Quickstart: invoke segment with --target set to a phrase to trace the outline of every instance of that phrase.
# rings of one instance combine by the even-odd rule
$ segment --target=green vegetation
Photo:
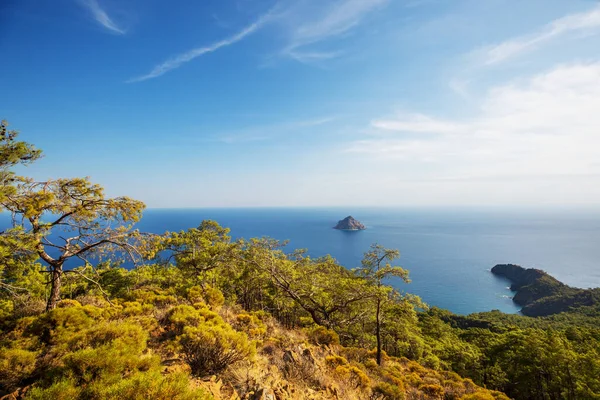
[[[361,268],[350,272],[330,257],[312,259],[305,251],[285,252],[285,244],[268,238],[232,241],[228,230],[209,220],[188,231],[153,235],[136,232],[131,224],[140,218],[143,204],[127,198],[106,199],[100,187],[82,179],[59,179],[40,184],[13,174],[11,167],[40,157],[31,145],[17,141],[14,131],[0,145],[3,172],[2,207],[15,215],[14,226],[0,234],[0,394],[29,399],[205,399],[259,398],[428,399],[575,399],[600,399],[600,316],[592,309],[535,318],[491,312],[462,317],[439,309],[430,309],[416,297],[401,293],[388,285],[391,276],[408,282],[408,271],[392,265],[399,252],[374,245],[365,255]],[[126,255],[142,261],[129,271],[118,266]],[[73,269],[63,268],[67,260],[81,260]],[[60,244],[52,238],[62,236]]]
[[[513,300],[522,307],[522,314],[533,317],[553,315],[569,311],[579,313],[600,312],[600,288],[592,289],[584,289],[574,288],[564,284],[545,272],[537,269],[526,269],[516,265],[510,264],[506,265],[496,265],[491,271],[512,281],[511,289],[517,292]]]

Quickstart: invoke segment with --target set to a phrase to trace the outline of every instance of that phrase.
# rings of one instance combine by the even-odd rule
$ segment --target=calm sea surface
[[[306,248],[312,256],[332,255],[341,264],[349,268],[358,267],[363,254],[373,242],[400,250],[401,257],[396,264],[409,270],[412,283],[408,284],[392,281],[400,290],[418,295],[427,303],[462,314],[496,309],[509,313],[519,312],[511,299],[512,295],[508,288],[509,282],[491,275],[490,270],[496,263],[512,263],[544,269],[563,282],[578,287],[600,287],[600,212],[568,211],[517,211],[408,209],[316,208],[274,209],[151,209],[145,211],[143,219],[137,226],[141,231],[157,233],[180,230],[198,226],[205,219],[212,219],[229,228],[234,239],[267,236],[281,240],[289,240],[288,249]],[[367,226],[366,231],[348,232],[331,229],[337,222],[350,214]],[[0,225],[8,225],[10,218],[5,212],[0,217]]]
[[[363,254],[373,242],[400,250],[401,256],[397,264],[410,270],[411,284],[394,283],[401,290],[419,295],[425,302],[462,314],[498,309],[510,313],[519,311],[510,298],[509,283],[492,275],[489,270],[497,263],[512,263],[544,269],[565,283],[580,287],[600,287],[600,212],[518,211],[428,210],[402,209],[351,209],[299,208],[292,209],[148,209],[138,226],[140,230],[158,233],[198,226],[203,219],[212,219],[229,228],[234,238],[267,236],[282,240],[289,240],[289,249],[306,248],[313,257],[330,254],[346,267],[353,268],[359,265]],[[366,231],[348,232],[331,229],[336,222],[350,214],[367,226]]]

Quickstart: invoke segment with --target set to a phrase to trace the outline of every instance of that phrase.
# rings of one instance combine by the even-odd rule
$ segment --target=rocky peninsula
[[[500,264],[493,267],[491,271],[495,275],[504,277],[512,282],[510,289],[516,292],[513,301],[522,307],[521,314],[533,317],[551,315],[584,307],[600,307],[600,289],[582,289],[569,286],[559,281],[544,271],[531,268],[527,269],[513,264]]]
[[[363,224],[358,221],[351,216],[348,216],[342,220],[338,221],[337,225],[333,228],[335,229],[342,230],[349,230],[354,231],[361,230],[365,230],[366,228]]]

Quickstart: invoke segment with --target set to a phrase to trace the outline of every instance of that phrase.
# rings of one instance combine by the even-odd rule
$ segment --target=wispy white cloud
[[[410,114],[397,119],[387,120],[375,120],[371,123],[372,127],[387,131],[392,131],[418,133],[428,133],[449,134],[461,132],[464,128],[463,124],[450,121],[439,120],[422,114]]]
[[[569,15],[555,20],[548,24],[540,31],[536,33],[515,38],[506,41],[487,48],[483,49],[483,65],[489,65],[496,64],[505,61],[518,55],[526,51],[533,49],[561,36],[574,32],[599,30],[600,26],[600,6],[597,6],[586,12]]]
[[[339,57],[341,51],[318,51],[308,48],[312,45],[317,45],[345,35],[361,24],[368,15],[375,10],[386,5],[390,0],[341,0],[334,2],[324,2],[318,1],[301,2],[290,8],[287,13],[282,13],[282,18],[290,30],[288,43],[282,52],[283,55],[288,56],[298,61],[307,63]]]
[[[294,121],[283,123],[247,128],[242,130],[218,134],[215,138],[216,141],[222,142],[228,144],[234,144],[269,140],[276,136],[280,136],[287,133],[300,131],[300,130],[324,125],[334,121],[337,117],[331,116],[318,118]]]
[[[286,51],[286,55],[295,60],[302,63],[309,64],[315,64],[319,62],[334,59],[342,55],[344,53],[341,51],[319,52],[320,51],[304,51],[302,52],[288,49]]]
[[[526,80],[491,88],[484,97],[479,112],[470,119],[443,120],[419,114],[373,121],[371,126],[382,131],[379,135],[350,143],[346,151],[431,165],[430,170],[436,177],[453,176],[509,176],[518,177],[524,174],[540,176],[579,175],[596,175],[600,173],[600,166],[597,161],[597,150],[600,146],[600,115],[597,111],[600,107],[600,62],[594,63],[564,65]],[[437,133],[436,136],[418,136],[422,132]],[[417,135],[401,135],[407,132]]]
[[[391,0],[340,0],[336,2],[323,2],[315,0],[296,2],[282,0],[253,23],[231,37],[227,38],[206,46],[196,48],[175,56],[157,65],[149,73],[127,80],[128,83],[143,81],[158,77],[196,58],[234,44],[254,33],[269,23],[277,21],[288,31],[289,38],[282,52],[283,55],[303,63],[317,63],[339,57],[343,52],[339,50],[330,50],[314,49],[309,46],[326,42],[334,38],[345,35],[360,24],[368,14],[377,8],[385,5]]]
[[[469,81],[462,79],[455,78],[451,79],[448,85],[450,89],[461,97],[465,99],[471,99],[471,94],[469,90]]]
[[[149,73],[129,80],[127,83],[138,82],[158,77],[174,69],[178,68],[182,65],[208,53],[214,52],[220,49],[234,44],[242,40],[257,31],[270,21],[274,13],[270,11],[263,15],[253,23],[231,37],[224,39],[207,46],[195,48],[171,58],[164,62],[154,67]]]
[[[118,26],[109,16],[106,11],[102,9],[97,0],[80,0],[80,3],[90,11],[94,19],[105,28],[113,33],[122,35],[126,33],[126,31]]]

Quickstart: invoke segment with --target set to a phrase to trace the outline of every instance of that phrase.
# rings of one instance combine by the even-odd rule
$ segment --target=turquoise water
[[[508,282],[491,275],[490,270],[496,263],[514,263],[529,267],[542,268],[564,282],[577,287],[600,287],[600,213],[565,211],[518,211],[383,209],[300,208],[296,209],[153,209],[146,211],[142,222],[138,224],[140,230],[159,233],[168,230],[180,230],[199,225],[203,219],[213,219],[230,228],[233,238],[267,236],[282,240],[289,240],[289,249],[306,248],[313,257],[330,254],[346,267],[351,268],[358,266],[363,254],[373,242],[400,250],[401,254],[398,264],[410,271],[412,284],[392,283],[402,290],[419,295],[425,302],[462,314],[496,309],[509,313],[517,312],[518,308],[512,302]],[[350,214],[367,226],[365,231],[349,232],[332,229],[336,222]]]
[[[410,271],[412,283],[392,282],[398,289],[418,295],[426,302],[462,314],[496,309],[509,313],[519,312],[512,300],[508,282],[492,275],[489,270],[497,263],[512,263],[544,269],[565,283],[579,287],[600,287],[600,213],[579,211],[502,211],[454,209],[386,209],[299,208],[295,209],[151,209],[146,211],[142,220],[137,226],[142,231],[160,233],[198,226],[203,219],[214,219],[223,226],[230,227],[233,238],[269,236],[277,239],[290,241],[288,249],[306,248],[312,256],[331,255],[348,268],[358,267],[363,254],[373,242],[400,250],[401,254],[398,264]],[[331,229],[337,221],[351,214],[368,227],[366,231],[349,232]],[[10,217],[4,212],[0,217],[0,225],[8,225]]]

